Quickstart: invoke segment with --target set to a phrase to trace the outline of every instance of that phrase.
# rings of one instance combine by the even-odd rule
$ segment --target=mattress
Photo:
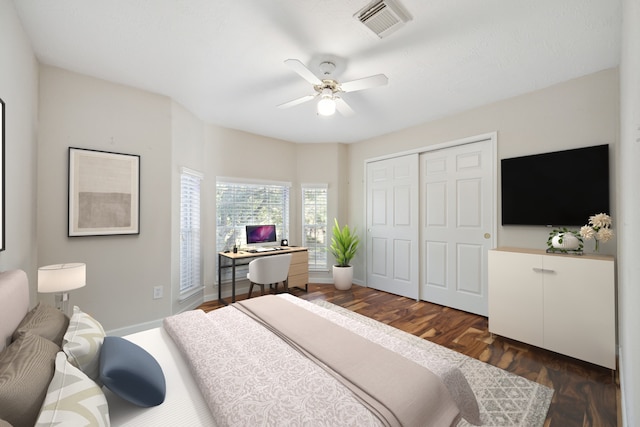
[[[103,389],[108,401],[111,422],[111,426],[187,426],[191,427],[216,425],[207,405],[202,396],[184,359],[172,340],[163,328],[157,328],[125,336],[125,338],[147,350],[158,362],[163,370],[166,382],[166,397],[164,403],[158,406],[147,408],[138,407],[122,399],[111,392],[105,387]]]

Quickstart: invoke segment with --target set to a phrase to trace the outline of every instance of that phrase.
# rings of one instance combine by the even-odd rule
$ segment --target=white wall
[[[36,225],[37,206],[36,201],[36,188],[37,162],[36,158],[37,140],[38,64],[17,15],[12,2],[8,0],[0,0],[0,97],[5,103],[5,244],[6,250],[0,252],[0,270],[14,269],[18,268],[26,271],[31,282],[30,290],[31,302],[36,301],[37,258],[36,253],[37,244]]]
[[[363,230],[365,225],[364,198],[364,162],[368,159],[497,131],[498,135],[498,159],[503,158],[601,144],[610,144],[611,170],[615,171],[615,162],[619,121],[618,70],[611,69],[566,82],[531,93],[498,102],[453,116],[359,143],[349,145],[349,223]],[[510,246],[545,249],[549,231],[546,227],[504,226],[499,225],[497,240],[499,246]],[[363,281],[365,277],[363,250],[354,262],[354,274],[357,279]],[[615,254],[616,246],[615,242],[601,245],[601,252]],[[612,189],[611,206],[616,204],[616,177],[612,176],[611,185]],[[588,166],[585,166],[584,185],[589,185]],[[500,224],[500,195],[498,191],[498,224]],[[617,220],[616,211],[612,208],[613,221]]]
[[[626,426],[640,426],[640,311],[638,307],[640,300],[640,249],[637,242],[640,235],[640,198],[637,194],[640,180],[640,3],[634,0],[624,0],[623,5],[623,42],[620,71],[621,75],[621,132],[618,165],[619,191],[618,264],[619,325],[620,365],[623,415]]]

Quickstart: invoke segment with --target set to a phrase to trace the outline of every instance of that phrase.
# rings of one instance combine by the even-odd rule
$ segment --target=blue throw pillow
[[[153,356],[137,345],[123,338],[109,336],[104,338],[100,356],[100,378],[103,384],[115,394],[136,405],[143,407],[157,406],[164,401],[166,393],[166,384],[164,375],[160,366]]]

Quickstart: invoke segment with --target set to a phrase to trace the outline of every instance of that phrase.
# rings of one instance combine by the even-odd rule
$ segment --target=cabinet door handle
[[[555,273],[555,270],[542,268],[533,267],[533,271],[539,273]]]

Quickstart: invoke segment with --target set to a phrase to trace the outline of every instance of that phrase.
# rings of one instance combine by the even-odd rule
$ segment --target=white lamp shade
[[[319,101],[317,105],[317,110],[318,114],[325,116],[330,116],[334,114],[336,109],[336,105],[334,99],[330,97],[323,97]]]
[[[40,267],[38,270],[38,292],[43,293],[49,293],[64,292],[80,288],[86,286],[86,265],[83,263],[69,263],[65,264],[59,264]]]

